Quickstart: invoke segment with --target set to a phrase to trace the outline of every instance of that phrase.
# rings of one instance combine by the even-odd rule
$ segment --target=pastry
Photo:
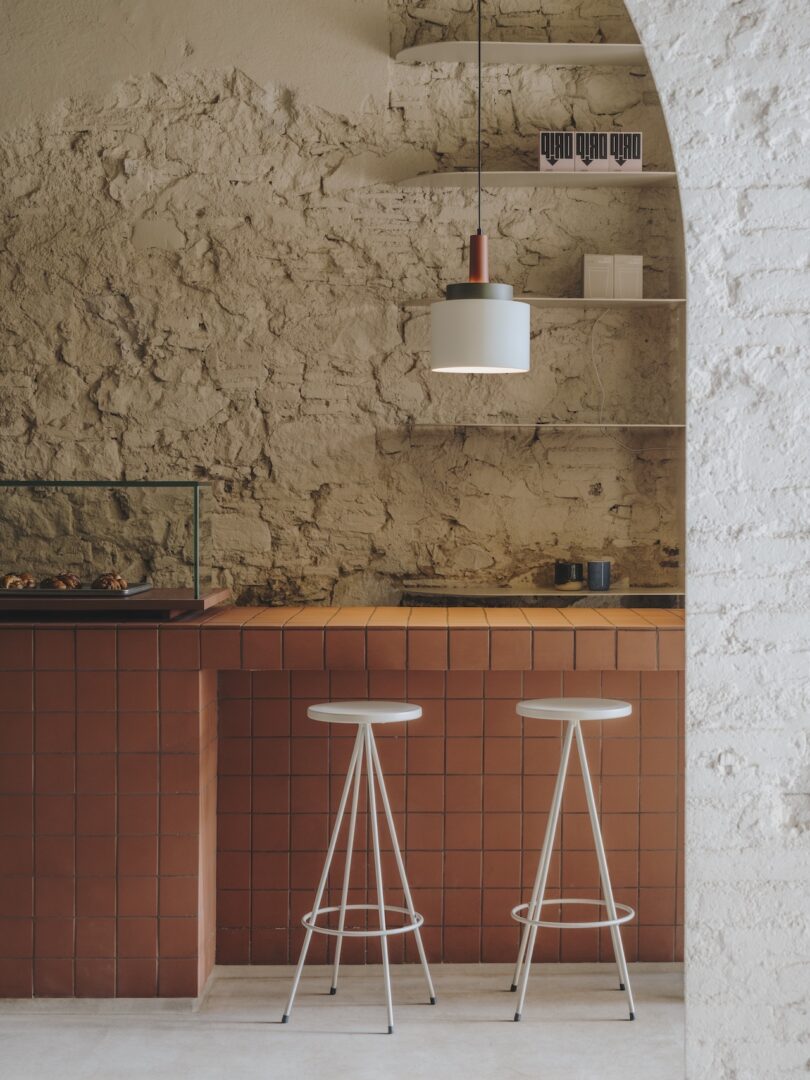
[[[57,575],[58,579],[63,582],[67,589],[80,589],[82,585],[81,580],[74,573],[64,572]]]
[[[93,588],[111,591],[120,591],[128,588],[128,583],[123,577],[116,573],[106,573],[98,577],[93,583]]]
[[[59,577],[49,577],[41,580],[39,587],[43,589],[58,590],[68,590],[68,585]]]
[[[3,576],[0,580],[0,588],[7,590],[18,590],[26,587],[21,576],[13,573],[10,573]]]
[[[19,575],[19,578],[22,583],[22,588],[27,589],[36,588],[37,584],[35,577],[31,574],[27,572],[24,572]]]

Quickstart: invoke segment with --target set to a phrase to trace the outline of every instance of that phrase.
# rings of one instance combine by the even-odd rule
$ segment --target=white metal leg
[[[575,731],[587,804],[597,857],[603,894],[610,920],[617,920],[617,912],[610,880],[606,857],[591,779],[587,761],[584,740],[579,721],[569,724]],[[619,974],[620,989],[625,989],[630,1019],[635,1019],[635,1009],[620,929],[619,925],[611,925],[610,929],[616,962]]]
[[[330,992],[333,996],[337,991],[337,982],[341,955],[349,886],[359,798],[363,756],[360,753],[357,757],[354,773],[354,782],[348,834],[338,928],[340,932],[336,942],[332,982]]]
[[[538,919],[545,891],[557,827],[560,815],[563,793],[573,736],[573,724],[568,724],[563,743],[561,759],[545,834],[541,856],[527,913],[530,918]],[[514,1020],[519,1021],[523,1010],[538,926],[525,924],[524,927],[512,985],[514,991],[520,982],[520,992]]]
[[[363,728],[361,725],[358,730],[339,806],[315,900],[314,911],[318,911],[323,897],[349,794],[354,768],[361,765],[360,756],[363,743]],[[308,926],[299,958],[288,1002],[281,1022],[286,1024],[290,1016],[313,931]]]
[[[386,930],[386,918],[382,869],[374,778],[373,753],[372,754],[373,739],[370,726],[365,725],[365,736],[366,764],[368,782],[368,795],[373,847],[380,928],[383,934],[380,938],[388,1015],[388,1032],[393,1034],[393,1007],[389,960]]]
[[[416,913],[396,833],[396,829],[373,732],[369,729],[369,735],[375,770],[391,838],[395,857],[407,907],[413,921],[416,922]],[[430,1004],[435,1005],[436,997],[419,928],[414,931],[420,958],[428,988]]]

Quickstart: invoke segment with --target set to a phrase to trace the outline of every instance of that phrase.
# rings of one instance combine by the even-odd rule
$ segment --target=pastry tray
[[[129,585],[126,589],[114,590],[101,589],[88,586],[83,586],[77,589],[51,589],[38,587],[25,589],[0,589],[0,598],[12,596],[16,599],[70,598],[104,598],[119,599],[137,595],[150,591],[153,587],[151,582],[145,581]]]

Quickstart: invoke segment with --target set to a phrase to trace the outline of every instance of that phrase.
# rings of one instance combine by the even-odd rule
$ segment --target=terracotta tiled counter
[[[222,963],[286,963],[297,951],[299,916],[310,906],[352,737],[307,720],[307,704],[331,697],[407,698],[424,706],[423,720],[380,733],[379,742],[417,906],[426,916],[425,940],[434,961],[513,960],[518,932],[508,913],[531,883],[559,756],[560,732],[552,725],[519,721],[513,707],[521,697],[567,694],[623,697],[634,703],[633,717],[589,732],[588,747],[617,897],[636,906],[639,920],[624,930],[629,959],[666,960],[680,958],[682,915],[682,724],[683,612],[657,609],[233,608],[169,624],[4,623],[0,631],[0,995],[194,996],[204,984],[215,958]],[[552,888],[598,896],[584,804],[574,783],[566,794],[560,850],[552,868]],[[538,956],[551,960],[593,960],[610,956],[608,939],[591,932],[541,934]],[[375,960],[374,943],[350,941],[346,960]],[[358,859],[354,887],[361,900],[368,878],[366,860]],[[317,938],[311,959],[327,959],[328,940]],[[403,939],[392,939],[401,959],[411,959]]]

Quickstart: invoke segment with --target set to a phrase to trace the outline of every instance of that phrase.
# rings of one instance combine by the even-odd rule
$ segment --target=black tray
[[[116,590],[97,589],[90,586],[83,586],[77,589],[51,589],[38,587],[26,589],[0,589],[0,597],[7,596],[12,596],[16,599],[53,598],[71,597],[76,598],[120,598],[137,595],[151,590],[153,586],[151,582],[146,581],[129,585],[126,589]]]

